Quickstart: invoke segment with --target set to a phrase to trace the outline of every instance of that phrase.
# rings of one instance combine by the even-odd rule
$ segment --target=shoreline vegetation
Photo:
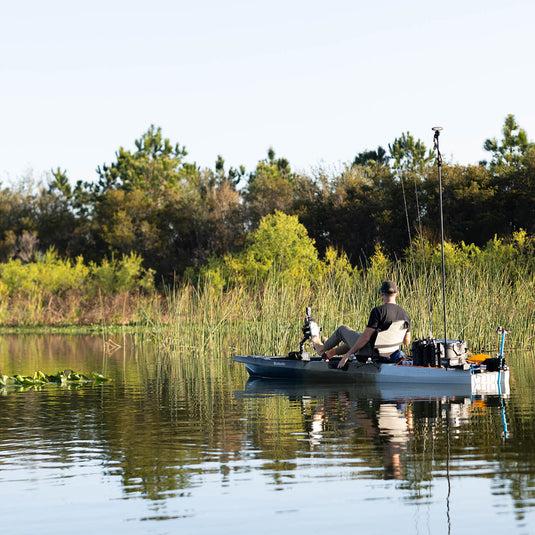
[[[225,339],[226,346],[257,353],[286,353],[298,344],[305,307],[309,306],[326,334],[342,322],[363,330],[370,309],[377,303],[377,289],[382,279],[394,279],[400,287],[400,302],[413,316],[413,337],[443,337],[442,290],[438,177],[435,154],[407,131],[387,146],[358,153],[352,162],[297,173],[285,158],[277,158],[272,147],[252,172],[226,167],[220,155],[213,169],[202,169],[187,160],[186,148],[163,137],[161,129],[153,126],[135,144],[136,150],[118,149],[115,162],[97,167],[97,180],[72,182],[59,167],[47,177],[48,184],[24,177],[18,186],[0,188],[0,332],[141,332],[170,346],[205,351],[215,339]],[[535,145],[510,114],[504,120],[501,139],[489,138],[483,144],[490,160],[466,166],[449,162],[442,166],[443,185],[448,337],[466,339],[474,348],[490,346],[492,332],[500,325],[512,331],[509,341],[517,348],[534,348],[535,200]]]
[[[263,354],[284,354],[297,348],[306,307],[311,305],[313,314],[326,335],[342,322],[363,330],[371,308],[377,304],[380,280],[394,279],[400,287],[400,302],[413,317],[413,338],[443,337],[442,280],[440,265],[441,248],[424,243],[425,265],[407,252],[405,258],[391,261],[378,246],[366,269],[353,268],[344,254],[330,250],[324,259],[319,259],[312,242],[294,217],[279,213],[265,219],[241,255],[213,263],[195,280],[158,290],[150,283],[138,257],[132,256],[106,263],[105,267],[61,260],[53,253],[27,265],[14,261],[0,265],[2,299],[0,305],[0,333],[34,333],[95,334],[138,333],[172,350],[206,354],[223,346],[232,352]],[[511,330],[507,345],[519,349],[534,348],[535,288],[535,240],[520,231],[508,242],[496,238],[483,247],[445,243],[448,338],[468,339],[471,350],[493,352],[497,345],[496,328],[502,326]],[[286,246],[281,245],[278,232],[292,237]]]

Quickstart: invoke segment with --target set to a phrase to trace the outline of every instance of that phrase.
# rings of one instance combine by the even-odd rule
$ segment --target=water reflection
[[[289,381],[277,381],[256,379],[248,381],[245,390],[234,393],[238,398],[285,397],[291,405],[299,405],[302,416],[302,424],[308,436],[308,444],[311,452],[329,451],[334,443],[338,454],[355,461],[362,460],[366,466],[365,476],[410,480],[414,483],[429,479],[434,471],[441,471],[440,463],[447,461],[446,441],[452,433],[459,437],[469,432],[471,417],[477,412],[489,410],[496,405],[504,408],[505,399],[495,396],[472,398],[461,388],[453,387],[453,391],[444,386],[442,393],[435,387],[426,392],[424,387],[417,387],[418,394],[398,385],[361,385],[357,386],[337,385],[297,385]],[[432,463],[424,462],[426,452],[433,451]],[[496,434],[494,429],[484,440],[490,441]],[[497,428],[504,423],[496,417],[495,424]],[[370,467],[382,467],[382,471],[370,470]]]
[[[441,520],[468,516],[468,493],[485,495],[478,508],[495,519],[495,506],[522,531],[535,503],[535,413],[531,397],[532,371],[525,381],[517,374],[510,397],[473,397],[463,390],[443,390],[389,386],[308,385],[261,380],[250,381],[228,355],[168,353],[157,345],[126,338],[115,340],[120,347],[111,352],[100,337],[78,337],[69,339],[0,339],[0,370],[6,374],[31,373],[39,368],[49,373],[66,367],[82,372],[99,371],[113,378],[112,383],[69,390],[53,385],[31,391],[12,392],[0,398],[0,490],[0,500],[14,516],[24,514],[24,503],[34,503],[35,518],[59,529],[51,514],[67,502],[73,514],[85,514],[89,494],[96,513],[111,523],[117,517],[128,524],[112,525],[116,532],[135,530],[132,522],[195,521],[215,517],[214,501],[248,503],[248,514],[266,515],[281,510],[303,520],[332,510],[332,522],[352,522],[348,507],[360,504],[360,522],[373,507],[387,506],[397,515],[418,516],[405,507],[441,508]],[[224,509],[223,504],[216,514],[236,529],[244,508]],[[320,496],[311,511],[309,495]],[[342,501],[351,495],[351,505]],[[264,518],[266,525],[274,519]]]

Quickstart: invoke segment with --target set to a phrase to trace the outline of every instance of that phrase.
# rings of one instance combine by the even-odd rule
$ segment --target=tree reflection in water
[[[5,394],[0,400],[0,465],[11,467],[3,472],[0,482],[13,484],[26,478],[38,492],[41,486],[49,498],[58,486],[49,483],[80,480],[79,489],[85,485],[84,474],[89,470],[106,490],[118,488],[123,500],[148,503],[142,515],[147,518],[163,518],[171,508],[175,517],[192,516],[206,504],[200,497],[209,489],[231,494],[260,483],[265,500],[267,489],[297,491],[304,483],[346,485],[362,490],[374,485],[394,485],[397,498],[409,504],[427,504],[442,500],[449,513],[450,482],[460,478],[482,481],[497,504],[510,503],[509,510],[521,523],[535,503],[535,410],[530,396],[534,384],[532,368],[515,374],[511,397],[473,397],[463,392],[384,387],[333,385],[300,385],[270,381],[248,381],[242,369],[223,356],[161,352],[158,345],[136,343],[123,337],[117,350],[107,353],[104,339],[96,337],[0,339],[0,371],[10,374],[67,367],[82,371],[93,368],[113,378],[109,385],[71,390],[52,388]]]

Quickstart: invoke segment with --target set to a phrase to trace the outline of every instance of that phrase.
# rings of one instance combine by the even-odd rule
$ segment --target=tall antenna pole
[[[444,335],[444,357],[447,357],[447,345],[448,341],[447,334],[446,299],[446,286],[445,267],[444,244],[444,233],[443,210],[442,183],[441,174],[442,158],[439,147],[439,137],[442,127],[433,127],[434,135],[434,148],[437,154],[437,158],[436,160],[438,171],[439,193],[440,228],[441,234],[441,249],[442,271],[442,283],[443,305]]]

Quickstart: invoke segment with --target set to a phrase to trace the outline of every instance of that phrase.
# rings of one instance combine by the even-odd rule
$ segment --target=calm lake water
[[[53,336],[2,336],[0,340],[0,374],[31,374],[38,369],[50,374],[66,367],[85,374],[95,370],[113,378],[109,384],[71,388],[49,385],[38,390],[0,389],[0,511],[3,525],[22,533],[92,533],[137,534],[207,533],[258,534],[286,533],[443,534],[535,534],[535,457],[534,355],[520,352],[509,358],[512,374],[509,396],[474,397],[438,392],[368,389],[335,385],[298,388],[290,383],[248,380],[244,368],[231,361],[231,354],[209,356],[161,355],[158,344],[114,336],[114,345],[99,337]]]

